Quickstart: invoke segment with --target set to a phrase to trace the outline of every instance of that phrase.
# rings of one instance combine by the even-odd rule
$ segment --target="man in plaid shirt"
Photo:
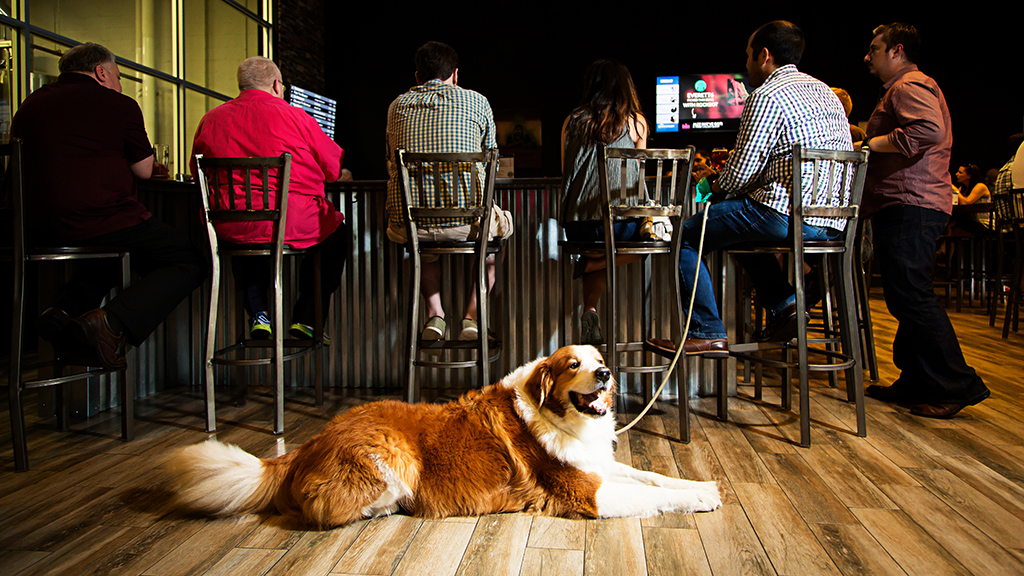
[[[741,242],[785,239],[788,233],[792,176],[792,145],[799,142],[803,147],[850,151],[853,147],[843,105],[827,85],[796,69],[804,48],[803,32],[791,22],[773,21],[758,28],[748,39],[746,66],[753,91],[746,102],[734,151],[720,173],[707,176],[712,193],[728,195],[726,199],[709,206],[704,249],[711,252]],[[709,274],[697,257],[703,215],[696,215],[684,223],[680,268],[685,294],[692,293],[695,267],[702,266],[686,347],[687,351],[723,350],[727,348],[725,328],[719,317]],[[766,341],[787,338],[795,334],[796,310],[794,289],[773,255],[736,255],[753,280],[760,302],[773,313],[766,328],[754,335],[755,340]],[[804,239],[833,239],[839,235],[844,224],[840,219],[805,218],[803,230]],[[808,176],[803,194],[804,202],[810,202],[812,180]],[[707,175],[710,169],[697,176]]]
[[[1016,153],[1022,142],[1024,142],[1024,134],[1018,133],[1010,137],[1007,142],[1008,147],[1011,151],[1011,155],[1009,159],[999,171],[992,192],[994,194],[1008,194],[1014,187],[1012,176],[1012,167],[1016,158]]]
[[[486,98],[478,93],[458,86],[458,55],[450,46],[439,42],[428,42],[417,50],[415,60],[417,85],[394,100],[389,108],[386,139],[389,176],[387,206],[389,217],[388,238],[397,243],[408,242],[404,220],[397,165],[393,156],[396,148],[416,153],[476,153],[496,148],[495,125],[491,108]],[[422,255],[421,292],[430,315],[421,335],[424,340],[444,339],[446,331],[445,314],[441,304],[441,271],[437,256]],[[445,218],[418,221],[420,241],[455,241],[474,240],[479,232],[469,219]],[[478,337],[476,289],[471,292],[460,328],[459,339],[474,340]],[[450,183],[444,200],[447,206],[467,207],[473,204],[468,183]],[[491,232],[493,236],[509,237],[512,232],[512,218],[509,212],[492,207]],[[493,285],[495,274],[495,259],[492,254],[487,260],[488,291]],[[479,168],[475,176],[480,179],[478,190],[483,188],[484,172]],[[433,186],[432,179],[424,178],[425,185]],[[433,198],[432,190],[426,190],[425,197]]]

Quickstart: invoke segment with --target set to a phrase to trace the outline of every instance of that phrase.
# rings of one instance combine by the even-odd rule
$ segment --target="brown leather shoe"
[[[706,339],[688,338],[685,342],[684,349],[687,354],[697,354],[705,352],[727,352],[728,348],[727,339],[723,338],[719,339]],[[670,340],[651,338],[646,341],[649,345],[662,351],[671,354],[676,352],[676,344]]]
[[[127,348],[126,341],[123,333],[114,333],[108,324],[106,312],[101,308],[97,308],[73,320],[79,331],[79,338],[88,350],[87,365],[96,366],[117,370],[125,368],[127,364],[125,356]]]
[[[977,404],[986,399],[990,396],[990,392],[987,388],[983,393],[963,403],[917,404],[910,409],[911,414],[925,417],[941,419],[948,419],[952,418],[965,407]]]
[[[715,339],[706,339],[688,338],[685,342],[684,348],[687,353],[716,352],[727,352],[728,348],[727,339],[723,338]]]

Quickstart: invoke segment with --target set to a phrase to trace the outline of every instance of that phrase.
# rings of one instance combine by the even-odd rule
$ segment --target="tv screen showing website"
[[[746,74],[698,74],[700,75],[660,76],[656,78],[656,117],[655,131],[659,133],[672,133],[718,131],[737,131],[744,104],[751,90]]]

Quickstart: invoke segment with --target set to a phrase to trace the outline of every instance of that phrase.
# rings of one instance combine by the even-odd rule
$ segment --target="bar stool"
[[[858,323],[862,355],[862,363],[868,369],[870,381],[877,382],[879,378],[879,372],[870,307],[870,272],[872,261],[872,254],[865,256],[865,252],[869,249],[865,248],[867,232],[865,221],[859,221],[854,259],[857,302]]]
[[[607,366],[618,379],[617,372],[642,374],[645,380],[644,397],[651,387],[653,374],[667,372],[669,364],[642,362],[638,365],[627,365],[620,360],[621,353],[638,352],[663,359],[673,359],[675,352],[655,342],[653,331],[652,308],[652,255],[668,256],[659,260],[668,264],[673,282],[673,329],[681,330],[685,323],[684,314],[688,300],[684,301],[678,267],[682,238],[681,232],[687,193],[690,189],[695,151],[692,146],[682,149],[629,149],[600,146],[598,150],[598,169],[601,188],[605,239],[597,242],[560,241],[565,269],[562,277],[563,307],[563,344],[571,332],[571,315],[568,311],[571,295],[568,288],[570,254],[586,257],[605,258],[609,264],[606,269],[607,287],[604,298],[605,344],[596,346],[604,355]],[[642,300],[640,340],[619,342],[618,286],[615,261],[617,255],[640,255]],[[667,240],[618,241],[614,238],[613,227],[614,221],[633,218],[667,218],[672,226],[671,238]],[[680,440],[688,443],[690,436],[686,365],[685,361],[678,363],[675,377],[679,392]],[[620,179],[617,197],[612,197],[609,175],[609,162],[618,164]],[[628,186],[627,167],[630,162],[639,163],[639,176],[634,186]],[[685,357],[729,358],[726,352],[685,353]],[[647,162],[654,162],[653,193],[647,188]],[[671,340],[673,347],[681,338],[673,336]]]
[[[810,447],[809,390],[809,371],[845,371],[848,400],[856,404],[857,436],[866,437],[863,379],[857,309],[857,298],[854,286],[855,266],[859,266],[859,251],[854,249],[861,200],[869,151],[849,152],[827,150],[805,149],[799,144],[793,144],[793,191],[803,190],[803,170],[805,163],[810,163],[812,202],[805,205],[802,193],[792,193],[789,238],[782,243],[753,243],[728,248],[730,253],[791,253],[793,261],[798,333],[796,341],[745,343],[730,346],[730,354],[740,359],[783,369],[782,409],[791,408],[790,379],[792,370],[798,370],[799,376],[801,447]],[[807,310],[803,272],[805,254],[822,254],[826,261],[831,258],[838,288],[839,335],[843,352],[808,347],[810,343],[828,344],[834,340],[830,334],[821,339],[808,339],[807,317],[800,311]],[[805,217],[845,218],[846,226],[840,239],[829,241],[805,241],[801,233],[796,232]],[[763,354],[772,350],[782,350],[785,356],[780,360]],[[824,363],[810,364],[809,353],[824,356]],[[755,396],[760,397],[760,381],[756,381]],[[795,362],[790,359],[793,350],[798,357]]]
[[[986,282],[987,300],[989,315],[989,324],[994,327],[996,319],[999,303],[1005,299],[1010,286],[1012,273],[1007,275],[1005,268],[1007,245],[1012,245],[1015,252],[1017,248],[1014,236],[1012,221],[1010,194],[995,194],[992,199],[994,220],[993,229],[995,236],[992,240],[996,243],[994,255],[995,261],[995,269],[988,268],[986,272]]]
[[[487,295],[486,258],[503,250],[504,242],[502,238],[491,239],[491,215],[498,155],[496,149],[478,153],[413,153],[397,148],[395,155],[402,195],[402,208],[408,241],[405,245],[412,262],[412,281],[408,288],[409,310],[406,338],[407,357],[406,376],[406,396],[408,402],[419,402],[420,390],[415,367],[450,369],[477,368],[482,387],[491,383],[490,363],[499,360],[502,346],[501,339],[489,339],[489,310]],[[472,257],[476,267],[476,281],[478,308],[478,339],[465,341],[452,339],[424,340],[420,338],[419,327],[423,321],[419,308],[422,263],[420,257],[425,254],[436,255],[462,255]],[[473,241],[421,241],[418,236],[419,220],[439,218],[476,219],[480,237]],[[436,355],[446,350],[476,350],[476,360],[444,360],[420,358],[420,353],[427,350]],[[447,190],[449,197],[464,193],[472,200],[469,207],[449,206],[444,194]],[[480,182],[482,168],[485,182]]]
[[[1006,299],[1006,308],[1002,332],[1002,338],[1008,338],[1012,319],[1012,328],[1016,332],[1019,326],[1019,306],[1024,303],[1024,292],[1022,292],[1021,284],[1024,279],[1024,230],[1024,188],[1016,188],[1009,192],[1010,211],[1011,219],[1009,225],[1013,231],[1016,247],[1013,264],[1013,269],[1010,282],[1010,291]]]
[[[12,202],[13,247],[0,249],[0,256],[13,262],[13,294],[10,362],[8,388],[13,447],[16,471],[27,471],[29,467],[22,395],[24,390],[55,386],[60,387],[55,392],[55,403],[59,431],[67,429],[68,413],[64,384],[94,377],[120,372],[121,420],[121,437],[127,442],[134,438],[134,402],[135,350],[130,350],[126,357],[126,367],[122,369],[89,368],[64,375],[64,368],[72,363],[61,358],[27,365],[23,363],[25,265],[34,262],[55,262],[91,259],[115,258],[121,260],[121,287],[127,288],[130,281],[130,259],[127,250],[121,247],[102,246],[80,247],[33,247],[26,244],[24,224],[24,206],[21,152],[22,142],[15,138],[5,145],[0,145],[0,155],[8,158],[6,177]],[[53,367],[55,374],[52,378],[23,381],[23,372],[40,367]]]
[[[318,251],[310,251],[314,261],[314,331],[312,339],[293,339],[284,337],[286,326],[283,319],[283,258],[305,255],[310,250],[293,248],[285,243],[291,154],[286,153],[279,157],[235,158],[206,158],[195,155],[203,205],[202,220],[206,229],[212,256],[211,289],[204,357],[205,377],[206,426],[208,432],[216,431],[214,365],[237,366],[254,366],[271,365],[274,369],[274,434],[282,434],[284,430],[284,363],[314,353],[315,402],[317,406],[323,405],[323,373],[322,350],[324,343],[324,333],[320,275],[320,256]],[[248,258],[252,257],[271,258],[273,279],[272,341],[245,338],[217,350],[215,339],[220,300],[222,258]],[[218,222],[271,222],[273,227],[273,242],[269,244],[231,244],[219,242],[214,224]],[[245,350],[259,350],[270,349],[270,356],[248,357]],[[226,358],[234,352],[242,352],[243,358]],[[244,192],[244,198],[238,196],[239,191]],[[260,195],[254,196],[254,187]]]

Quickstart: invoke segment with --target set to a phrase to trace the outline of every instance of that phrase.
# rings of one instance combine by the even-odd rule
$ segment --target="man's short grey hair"
[[[59,61],[59,69],[60,73],[73,72],[80,72],[93,73],[96,66],[115,62],[115,56],[110,50],[103,46],[95,43],[84,43],[70,49],[62,55]]]
[[[239,66],[237,72],[237,78],[239,90],[256,89],[269,89],[273,84],[274,80],[281,80],[281,74],[279,69],[273,61],[267,58],[259,56],[253,56],[243,61]]]

